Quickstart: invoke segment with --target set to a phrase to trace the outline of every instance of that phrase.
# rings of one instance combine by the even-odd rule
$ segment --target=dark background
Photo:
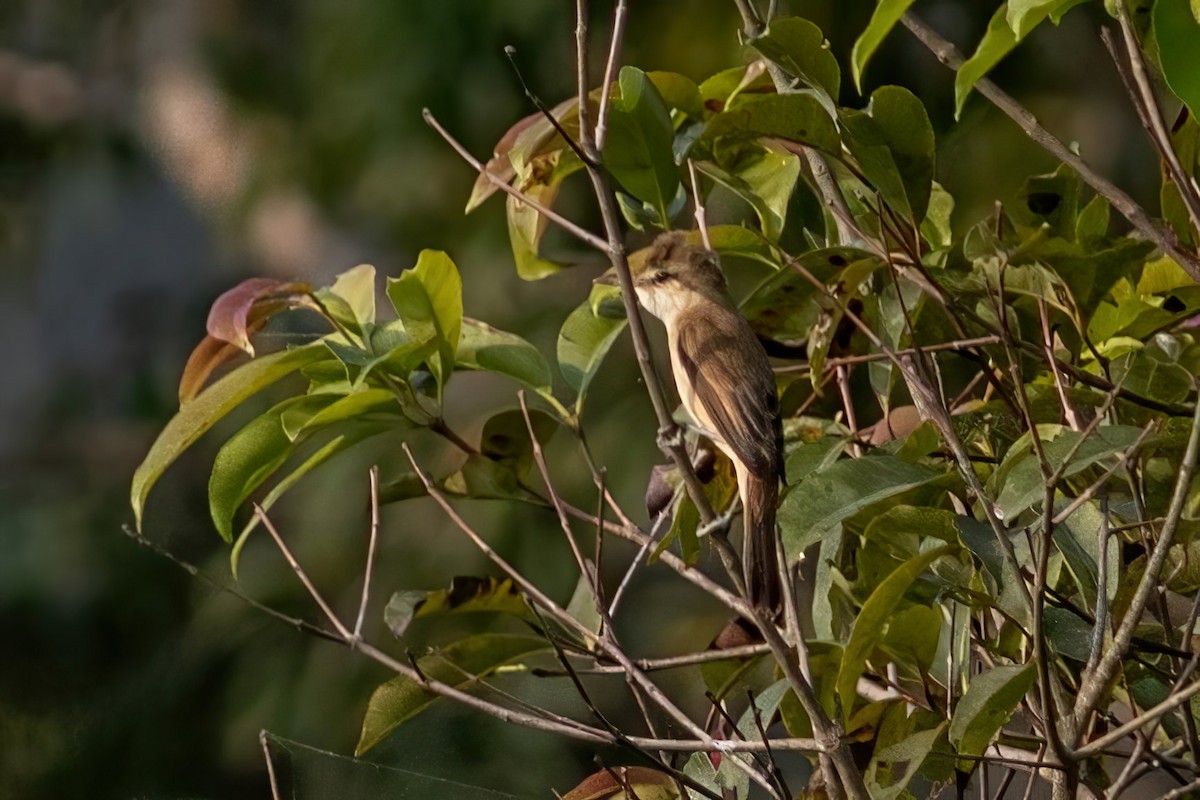
[[[574,5],[560,0],[404,2],[393,0],[8,0],[0,5],[0,686],[0,797],[268,797],[259,729],[333,753],[351,754],[370,690],[388,675],[356,655],[296,633],[124,537],[130,475],[176,404],[175,385],[215,295],[251,274],[323,281],[365,261],[394,276],[425,247],[449,250],[464,274],[466,313],[527,336],[551,357],[558,325],[585,294],[598,260],[558,235],[547,246],[580,267],[536,284],[515,278],[499,199],[464,218],[473,173],[420,120],[425,105],[477,155],[484,156],[509,125],[531,111],[501,50],[512,43],[527,80],[551,105],[574,91]],[[994,76],[1094,164],[1155,209],[1156,168],[1095,33],[1099,7],[1073,11],[1061,27],[1038,30]],[[957,199],[954,223],[960,230],[1053,161],[978,96],[954,122],[951,75],[899,28],[868,68],[867,85],[907,85],[928,103],[939,138],[939,178]],[[564,792],[595,768],[586,749],[444,707],[427,713],[370,754],[379,763],[534,798]],[[366,469],[379,462],[386,478],[402,468],[394,438],[357,450],[299,486],[274,515],[317,581],[346,616],[356,607],[366,535]],[[743,60],[734,5],[727,0],[632,2],[625,63],[682,72],[697,80]],[[486,573],[486,567],[429,502],[387,508],[371,616],[371,637],[387,645],[379,610],[395,589],[442,587],[452,575]],[[619,346],[597,382],[587,426],[620,496],[635,510],[654,454],[653,421],[625,343]],[[146,528],[149,538],[228,583],[228,551],[208,522],[205,494],[210,457],[243,414],[205,439],[173,468],[152,494]],[[639,656],[702,649],[720,625],[721,612],[651,567],[634,584],[623,634]],[[463,508],[500,549],[564,602],[575,582],[556,522],[546,514],[477,503]],[[255,597],[313,620],[317,616],[268,541],[259,537],[247,549],[240,586]],[[782,5],[821,24],[843,66],[874,5],[868,0],[799,0]],[[488,409],[514,405],[513,386],[466,375],[452,383],[450,419],[467,437],[476,436]],[[993,4],[923,0],[914,7],[945,35],[969,50],[981,35]],[[353,796],[353,765],[292,746],[299,767],[317,770],[308,796]],[[590,504],[579,462],[567,442],[550,448],[565,491]],[[595,227],[596,215],[577,182],[561,203],[568,214]],[[571,709],[568,687],[544,681],[524,688]],[[594,1],[595,71],[599,67],[609,5]],[[453,454],[420,438],[415,444],[431,465],[448,463]],[[841,101],[862,105],[847,74]],[[419,625],[412,633],[417,646],[437,637]]]

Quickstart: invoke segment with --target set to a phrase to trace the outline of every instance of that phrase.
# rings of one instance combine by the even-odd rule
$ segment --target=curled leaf
[[[211,307],[207,322],[207,330],[210,337],[232,344],[252,356],[255,352],[248,335],[276,313],[302,304],[312,287],[308,284],[282,281],[269,278],[249,278],[219,296]]]

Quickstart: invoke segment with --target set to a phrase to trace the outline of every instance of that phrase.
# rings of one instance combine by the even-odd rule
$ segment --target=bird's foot
[[[732,505],[725,513],[717,516],[709,522],[702,525],[698,528],[697,533],[698,537],[709,536],[714,537],[727,538],[730,528],[732,519],[737,510],[736,505]]]
[[[685,441],[683,430],[679,425],[672,425],[660,428],[657,433],[657,443],[660,449],[666,451],[675,450],[685,445]]]

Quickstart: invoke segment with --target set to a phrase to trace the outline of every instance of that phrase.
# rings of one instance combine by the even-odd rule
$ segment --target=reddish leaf
[[[665,800],[679,797],[674,780],[669,775],[652,769],[641,767],[614,767],[609,770],[602,770],[590,776],[563,797],[563,800],[614,800],[631,797],[625,790],[626,786],[630,787],[640,800]]]
[[[510,182],[516,177],[516,168],[510,156],[520,138],[522,152],[519,156],[528,161],[555,133],[554,128],[543,113],[537,112],[518,121],[504,135],[495,146],[493,157],[485,164],[485,171],[505,182]],[[498,186],[481,173],[476,181],[464,213],[470,213],[498,190]],[[550,110],[556,119],[562,120],[565,114],[574,107],[576,100],[565,100]],[[521,136],[536,125],[537,129],[523,137]]]
[[[248,335],[267,321],[270,316],[303,303],[304,299],[311,290],[311,286],[304,283],[286,282],[268,278],[250,278],[222,294],[214,303],[208,316],[207,329],[210,337],[229,343],[253,356],[254,350]]]
[[[200,391],[216,368],[233,357],[239,352],[239,348],[234,345],[207,335],[194,350],[189,357],[180,380],[178,394],[181,405],[194,398]]]

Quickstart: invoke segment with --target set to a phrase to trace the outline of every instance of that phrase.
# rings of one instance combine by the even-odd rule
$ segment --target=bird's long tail
[[[757,607],[773,612],[779,609],[781,598],[780,579],[776,546],[776,509],[779,492],[778,482],[774,480],[763,480],[747,474],[739,483],[741,489],[745,526],[745,532],[743,549],[744,575],[751,602]]]

